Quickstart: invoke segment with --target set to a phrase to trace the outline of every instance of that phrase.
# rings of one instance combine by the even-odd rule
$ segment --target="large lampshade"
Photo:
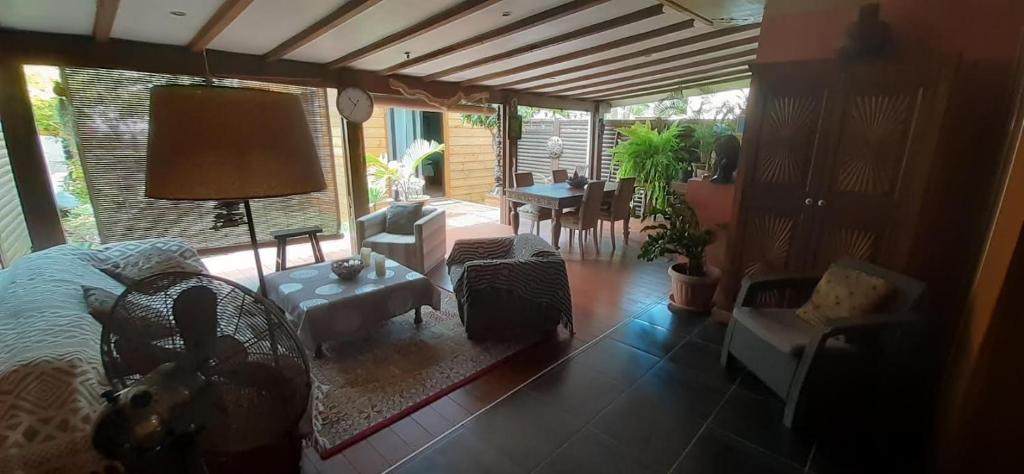
[[[300,98],[293,94],[252,89],[206,86],[175,86],[153,86],[151,93],[149,135],[146,180],[146,195],[151,198],[175,200],[239,200],[275,197],[320,191],[325,188],[323,173]]]

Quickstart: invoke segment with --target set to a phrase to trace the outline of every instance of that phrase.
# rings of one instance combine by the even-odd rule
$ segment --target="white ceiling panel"
[[[492,73],[502,71],[597,46],[609,43],[613,41],[671,25],[686,20],[675,16],[666,14],[602,33],[576,40],[560,45],[533,52],[514,58],[486,65],[445,78],[445,80],[458,81],[466,80]],[[640,48],[654,45],[668,41],[682,38],[691,35],[687,30],[658,38],[615,48],[608,48],[605,53],[620,54]]]
[[[291,37],[330,13],[343,4],[347,0],[260,0],[254,2],[211,43],[210,49],[252,54],[264,54]]]
[[[684,48],[671,49],[657,52],[649,55],[639,56],[612,64],[561,75],[540,81],[514,86],[520,88],[536,87],[544,83],[559,81],[603,71],[654,60],[682,53],[691,50],[707,47],[750,36],[757,36],[759,30],[752,31],[704,42]],[[485,85],[496,85],[536,76],[548,72],[561,70],[574,66],[588,64],[601,59],[605,59],[624,54],[623,52],[635,51],[651,45],[646,41],[642,46],[617,50],[613,53],[603,53],[572,61],[542,68],[519,74],[489,81]],[[700,29],[695,27],[688,36],[705,33],[710,29]],[[725,50],[720,53],[712,53],[715,55],[738,51],[754,45]],[[694,57],[683,62],[687,62],[699,59],[702,57]],[[657,67],[663,64],[649,67]],[[637,69],[638,72],[644,69]]]
[[[621,100],[615,100],[609,101],[611,106],[615,107],[627,105],[651,103],[659,101],[666,98],[670,93],[654,93],[640,97]],[[749,78],[738,79],[738,80],[708,87],[708,92],[711,93],[729,90],[736,90],[748,88],[750,83]],[[688,88],[683,91],[692,91],[697,90],[692,88]]]
[[[632,0],[616,0],[562,18],[556,21],[538,26],[517,34],[491,42],[451,55],[440,60],[418,65],[402,73],[419,76],[439,71],[457,64],[462,64],[573,31],[598,23],[631,13],[657,3]],[[572,42],[577,45],[589,43],[589,45],[598,44],[598,38],[617,38],[625,35],[625,28],[618,28],[607,33],[596,35]],[[646,20],[630,26],[641,24],[662,26],[672,23],[677,15],[666,13],[657,17]],[[548,57],[551,51],[566,50],[566,45],[546,49],[531,54],[535,56]],[[494,68],[493,64],[485,67]]]
[[[673,72],[654,75],[640,79],[631,79],[621,83],[621,88],[628,88],[630,83],[652,81],[661,78],[665,80],[657,82],[683,82],[677,79],[673,80],[668,78],[678,74],[692,74],[696,77],[692,79],[684,79],[685,82],[699,81],[703,77],[708,75],[723,74],[730,72],[737,74],[748,71],[746,66],[734,66],[724,70],[712,72],[706,72],[706,70],[717,66],[705,66],[696,68],[682,68]],[[578,96],[586,96],[590,91],[604,89],[616,86],[615,84],[603,84],[605,85],[594,86],[583,89],[574,90],[567,95]],[[736,64],[737,61],[729,61],[728,64]],[[585,87],[584,83],[576,87]],[[566,88],[570,86],[563,86],[559,88]]]
[[[344,24],[286,56],[287,59],[325,63],[372,43],[389,35],[402,30],[451,7],[463,0],[387,0],[376,5]]]
[[[0,27],[14,29],[56,33],[91,35],[96,10],[94,1],[42,0],[0,0]]]
[[[186,45],[220,6],[220,2],[211,0],[122,0],[119,5],[111,36],[115,38],[146,42],[177,45]],[[185,16],[172,15],[171,11],[184,12]]]
[[[445,27],[384,50],[354,63],[350,66],[357,69],[381,70],[405,60],[404,52],[409,51],[413,56],[430,52],[522,19],[567,2],[547,0],[506,0],[501,2]],[[511,15],[507,17],[500,16],[502,11],[510,11]]]

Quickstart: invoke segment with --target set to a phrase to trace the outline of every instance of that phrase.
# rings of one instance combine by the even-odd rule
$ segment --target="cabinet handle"
[[[819,207],[823,207],[826,206],[827,202],[823,199],[822,199],[818,201],[817,204]]]
[[[808,197],[804,200],[804,204],[807,206],[809,206],[813,204],[813,199]]]

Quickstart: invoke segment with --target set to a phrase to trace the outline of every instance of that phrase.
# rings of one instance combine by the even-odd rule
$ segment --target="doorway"
[[[390,108],[387,115],[388,119],[388,152],[390,156],[397,158],[402,157],[411,144],[417,140],[433,141],[439,144],[444,144],[443,114],[439,112],[424,111],[398,108]],[[432,197],[440,197],[445,195],[444,152],[434,154],[422,162],[418,170],[418,174],[424,181],[424,193]]]

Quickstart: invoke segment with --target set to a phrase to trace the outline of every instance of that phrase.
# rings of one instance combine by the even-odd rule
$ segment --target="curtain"
[[[62,68],[63,81],[70,106],[86,181],[93,204],[100,240],[104,243],[150,238],[167,237],[179,238],[198,248],[213,248],[248,243],[248,235],[245,226],[215,231],[211,230],[214,202],[165,201],[145,198],[145,174],[150,88],[155,85],[172,84],[202,84],[205,80],[198,77],[88,68]],[[321,89],[237,80],[215,79],[214,84],[220,86],[257,88],[297,94],[301,97],[321,162],[327,187],[324,191],[309,194],[252,201],[255,224],[259,240],[268,240],[270,231],[319,224],[329,235],[339,231],[339,215],[333,156],[325,91]]]

